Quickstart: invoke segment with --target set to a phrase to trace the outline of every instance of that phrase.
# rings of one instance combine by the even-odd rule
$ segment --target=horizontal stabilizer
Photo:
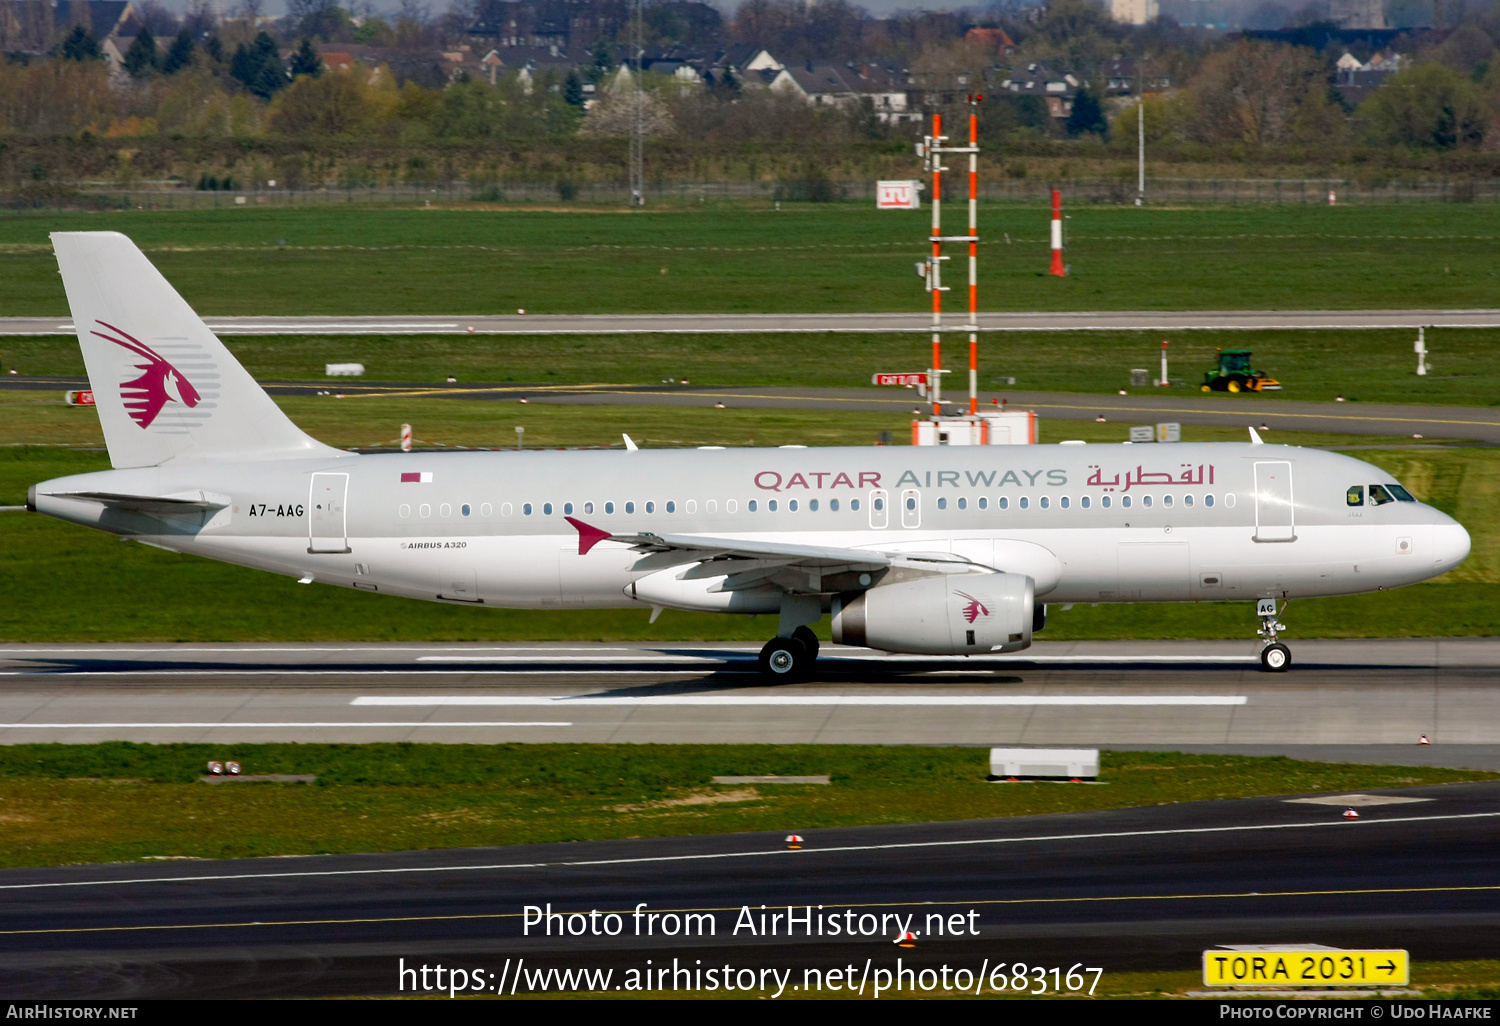
[[[213,496],[199,491],[196,497],[130,495],[118,493],[86,491],[48,493],[51,497],[103,503],[114,508],[156,514],[188,514],[217,511],[228,506],[230,501],[227,497]]]

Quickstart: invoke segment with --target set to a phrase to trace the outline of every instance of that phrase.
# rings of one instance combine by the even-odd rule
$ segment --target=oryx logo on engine
[[[179,402],[190,408],[197,406],[201,399],[200,394],[172,364],[149,347],[120,329],[103,321],[97,321],[99,325],[115,334],[93,331],[92,334],[129,350],[141,357],[144,362],[134,364],[135,369],[142,372],[140,377],[122,383],[120,387],[124,406],[129,416],[143,429],[149,428],[169,401]]]
[[[964,608],[962,614],[967,623],[972,624],[978,619],[991,617],[990,610],[977,598],[961,591],[956,591],[956,595],[968,601]]]

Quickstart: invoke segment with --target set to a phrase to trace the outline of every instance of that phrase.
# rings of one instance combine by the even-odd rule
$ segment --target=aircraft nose
[[[1434,559],[1440,568],[1439,572],[1445,572],[1461,564],[1471,552],[1471,537],[1463,526],[1450,518],[1447,523],[1436,525],[1433,530]]]

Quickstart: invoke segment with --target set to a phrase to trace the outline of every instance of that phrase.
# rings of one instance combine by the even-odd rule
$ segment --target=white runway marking
[[[659,655],[652,653],[640,653],[636,658],[628,661],[662,663],[724,663],[726,659],[720,656]],[[429,655],[416,657],[418,662],[478,663],[489,664],[506,661],[501,658],[485,656]],[[608,658],[598,658],[590,656],[576,656],[562,655],[545,660],[549,662],[610,664],[626,661],[618,657]],[[530,656],[523,661],[530,662],[544,661],[535,656]]]
[[[271,666],[247,666],[242,669],[196,669],[188,670],[132,669],[104,670],[0,671],[0,675],[39,677],[105,677],[124,676],[147,677],[271,676],[364,676],[373,677],[395,675],[410,676],[419,671],[380,669],[338,669],[318,670]],[[701,676],[713,668],[706,667],[690,670],[600,668],[585,670],[508,670],[488,668],[457,670],[421,670],[421,676],[455,675],[472,676],[533,676],[684,675]],[[758,669],[720,670],[721,673],[758,674]]]
[[[84,655],[115,654],[138,655],[154,653],[236,654],[285,653],[337,653],[356,652],[372,655],[396,652],[452,652],[451,648],[436,646],[406,647],[375,647],[370,645],[281,647],[225,644],[218,646],[134,646],[113,648],[104,646],[29,648],[0,647],[0,655],[55,655],[78,654]],[[639,652],[644,650],[626,647],[582,646],[578,647],[507,646],[503,647],[466,649],[471,652]],[[725,651],[758,651],[758,649],[745,649],[725,649]]]
[[[692,706],[943,707],[1008,706],[1120,706],[1143,707],[1172,706],[1239,706],[1247,704],[1247,696],[1160,695],[831,695],[647,695],[630,697],[577,695],[549,697],[476,695],[466,696],[359,696],[350,701],[351,706],[417,707],[438,706]]]
[[[735,656],[757,653],[758,647],[720,647],[701,655],[686,655],[669,650],[691,646],[681,645],[647,649],[628,647],[577,646],[573,647],[515,646],[454,650],[433,647],[303,646],[299,647],[207,646],[24,648],[0,648],[0,658],[15,656],[52,657],[145,656],[155,654],[182,655],[208,655],[250,657],[262,654],[326,654],[355,653],[374,658],[395,653],[431,653],[417,655],[415,662],[498,662],[511,655],[528,654],[529,659],[560,653],[589,653],[583,657],[565,656],[557,661],[616,663],[632,659],[656,661],[726,661]],[[1057,664],[1208,663],[1258,663],[1258,655],[1185,655],[1163,654],[1122,655],[1046,655],[1025,654],[981,656],[1007,663]],[[914,656],[883,653],[865,648],[822,653],[823,662],[911,662],[972,664],[973,657]],[[261,671],[276,668],[276,664],[246,663],[247,670]],[[623,657],[602,653],[624,653]]]
[[[1326,828],[1358,829],[1377,825],[1436,822],[1500,817],[1500,812],[1409,817],[1394,817],[1354,821],[1322,820],[1313,822],[1127,831],[839,846],[824,848],[807,847],[794,851],[782,847],[762,850],[611,859],[499,864],[250,873],[102,880],[80,880],[0,885],[0,891],[166,883],[183,883],[271,879],[484,871],[583,866],[598,866],[705,861],[776,856],[804,858],[819,854],[1048,842]]]
[[[571,727],[573,722],[557,721],[341,721],[293,722],[211,721],[197,722],[140,722],[0,723],[0,730],[25,729],[205,729],[229,727],[264,728],[334,728],[367,727],[404,728],[437,727]]]
[[[353,323],[344,324],[336,323],[253,323],[210,321],[206,324],[212,331],[237,332],[254,331],[264,333],[276,333],[289,331],[304,332],[315,332],[327,330],[357,330],[363,333],[376,334],[392,331],[412,330],[457,329],[461,326],[456,323],[434,323],[430,322],[410,323],[388,322]]]

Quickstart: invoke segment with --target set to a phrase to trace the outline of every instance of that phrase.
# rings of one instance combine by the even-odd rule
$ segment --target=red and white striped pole
[[[407,452],[411,451],[412,445],[412,430],[409,424],[401,424],[400,441],[400,447],[403,452]]]
[[[1062,249],[1062,226],[1061,199],[1059,190],[1052,190],[1052,199],[1051,244],[1052,254],[1051,267],[1049,273],[1054,276],[1066,276],[1067,272],[1063,262]]]
[[[941,331],[942,295],[940,266],[942,257],[941,240],[941,202],[942,170],[940,149],[942,144],[941,125],[941,114],[934,113],[932,125],[931,159],[932,177],[932,265],[929,273],[932,293],[932,379],[929,383],[933,417],[941,417]]]
[[[969,119],[969,257],[968,263],[969,283],[969,412],[970,417],[977,415],[977,172],[977,115],[974,111],[975,97],[970,97],[971,113]]]

